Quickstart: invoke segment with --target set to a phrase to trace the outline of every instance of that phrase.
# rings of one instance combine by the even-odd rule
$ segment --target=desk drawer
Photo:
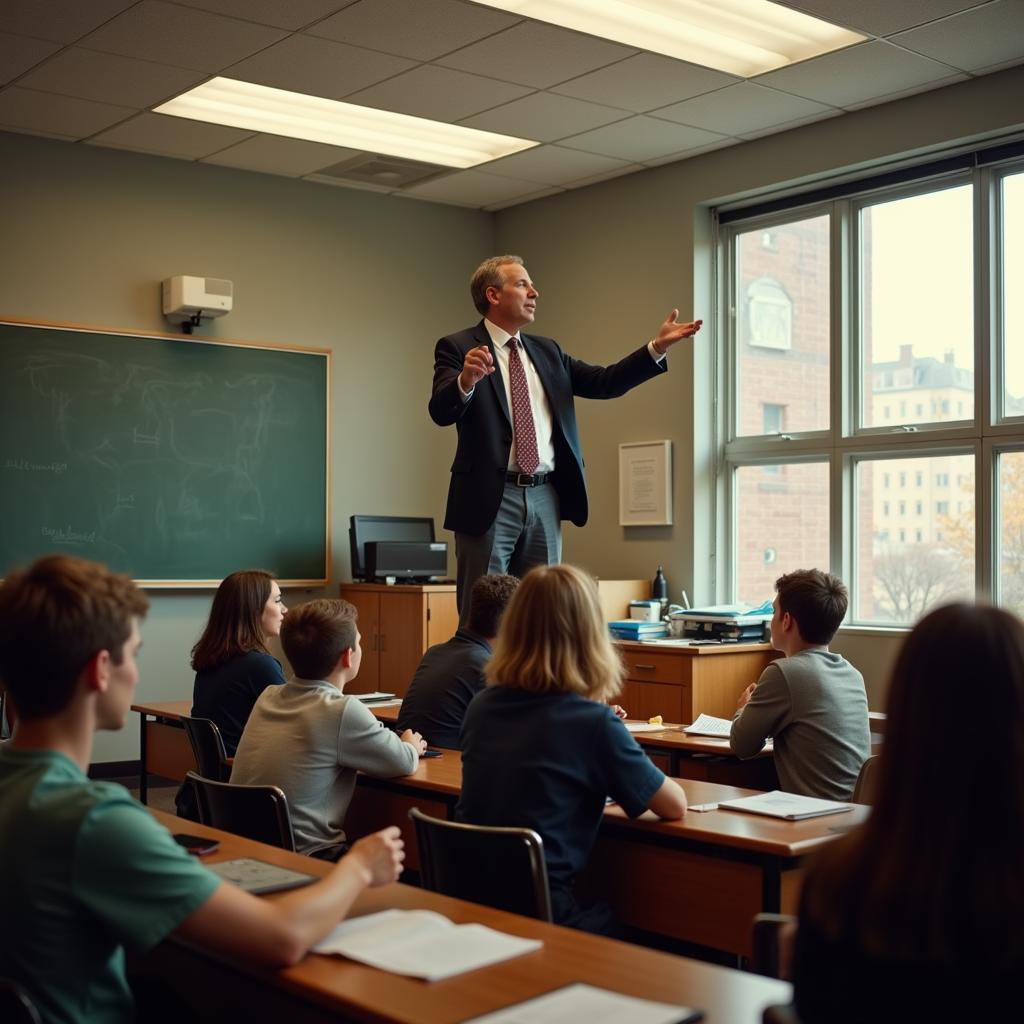
[[[620,651],[628,678],[642,682],[653,682],[681,684],[689,681],[689,671],[688,660],[673,654],[628,649]]]

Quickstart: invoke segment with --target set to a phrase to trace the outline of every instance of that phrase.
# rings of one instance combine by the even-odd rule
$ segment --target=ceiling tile
[[[848,105],[845,109],[850,110],[859,110],[900,99],[967,80],[970,76],[965,73],[951,71],[948,77],[924,84],[920,84],[906,89],[858,103]]]
[[[0,30],[35,37],[65,44],[73,42],[132,5],[137,0],[44,0],[4,0],[0,7]]]
[[[551,91],[578,98],[625,108],[637,112],[643,112],[720,88],[738,81],[736,77],[662,56],[644,53],[554,87]]]
[[[315,182],[336,187],[366,191],[382,194],[391,194],[397,191],[393,186],[378,186],[368,182],[344,181],[335,176],[313,173],[304,176],[303,180]]]
[[[950,75],[950,68],[881,41],[871,41],[769,72],[757,78],[755,82],[831,105],[845,107],[946,78]]]
[[[795,129],[804,125],[843,115],[844,110],[836,108],[826,107],[822,113],[813,116],[802,118],[783,124],[772,126],[768,126],[742,133],[742,140],[750,140]]]
[[[724,136],[697,128],[674,124],[651,117],[637,116],[560,141],[562,146],[579,149],[639,163],[670,154],[679,153],[721,140]]]
[[[634,55],[636,50],[614,43],[537,22],[524,22],[498,34],[490,37],[440,59],[439,64],[538,88],[545,88]]]
[[[629,163],[623,163],[619,168],[611,170],[606,170],[605,172],[580,179],[568,183],[569,187],[573,188],[582,187],[645,169],[644,165]]]
[[[143,1],[81,40],[83,47],[209,72],[215,72],[281,39],[285,33],[279,30],[154,0]]]
[[[730,147],[739,144],[739,140],[732,138],[718,137],[717,140],[678,152],[670,153],[644,160],[645,167],[655,167],[689,159],[711,151]]]
[[[104,146],[195,159],[209,155],[243,140],[251,134],[239,129],[147,112],[140,114],[120,125],[95,137],[90,142]]]
[[[453,121],[508,102],[530,93],[528,88],[432,65],[420,65],[414,69],[345,98],[349,102],[442,121]]]
[[[734,136],[825,112],[832,109],[822,104],[748,82],[743,82],[651,112],[657,117]]]
[[[0,32],[0,83],[13,80],[61,48],[57,44],[37,39]]]
[[[493,212],[529,202],[549,196],[558,194],[566,190],[555,187],[548,187],[537,192],[523,196],[513,198],[494,203],[488,204],[481,208],[487,212]]]
[[[414,67],[413,62],[400,58],[305,35],[294,35],[255,55],[224,70],[226,77],[333,99],[338,99]]]
[[[937,23],[894,35],[891,41],[918,53],[964,70],[975,71],[999,63],[1015,60],[1019,62],[1024,61],[1024,4],[1018,0],[1001,0]]]
[[[404,190],[400,194],[404,195],[477,208],[534,194],[538,191],[536,183],[486,174],[472,170],[457,172]]]
[[[461,121],[465,126],[541,141],[553,141],[574,133],[625,118],[628,112],[547,93],[536,93],[516,101]]]
[[[463,3],[458,0],[361,0],[309,29],[312,34],[420,60],[429,60],[513,25],[519,19],[496,11]]]
[[[0,93],[0,128],[9,127],[80,139],[91,135],[130,116],[134,112],[129,108],[109,105],[75,97],[62,96],[11,86]]]
[[[178,4],[279,28],[294,30],[303,28],[351,3],[356,0],[288,0],[287,4],[278,0],[173,0]]]
[[[301,177],[357,155],[361,151],[302,140],[260,134],[205,158],[204,162],[236,168],[295,177]]]
[[[784,0],[783,6],[791,7],[819,17],[823,20],[874,35],[885,35],[934,20],[988,1],[986,0],[882,0]]]
[[[141,109],[148,107],[174,96],[203,80],[205,74],[180,68],[70,46],[22,79],[19,84],[31,88]]]
[[[494,161],[476,168],[483,173],[494,173],[504,176],[550,185],[561,185],[588,178],[620,171],[631,166],[628,162],[596,154],[550,145],[546,145]]]

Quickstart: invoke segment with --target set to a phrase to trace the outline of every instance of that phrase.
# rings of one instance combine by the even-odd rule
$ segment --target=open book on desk
[[[544,946],[542,941],[513,936],[479,924],[456,925],[449,919],[433,911],[392,909],[343,921],[323,940],[314,947],[314,953],[335,953],[386,971],[436,981],[532,952]]]
[[[852,805],[835,801],[814,798],[778,791],[770,791],[753,796],[719,802],[719,808],[759,814],[789,820],[799,820],[844,812],[852,809]]]

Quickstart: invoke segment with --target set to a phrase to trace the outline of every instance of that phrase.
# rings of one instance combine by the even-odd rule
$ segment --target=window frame
[[[1003,406],[1003,180],[1024,171],[1024,159],[1015,152],[1003,162],[954,167],[912,178],[904,174],[900,182],[861,188],[852,183],[846,193],[801,204],[799,199],[747,218],[739,211],[730,213],[727,225],[715,220],[719,310],[716,369],[719,401],[715,466],[716,519],[714,527],[721,565],[715,584],[717,601],[734,601],[738,584],[736,468],[747,465],[822,462],[829,464],[829,568],[844,578],[852,594],[858,586],[856,484],[856,464],[866,460],[973,454],[975,487],[975,590],[980,597],[993,597],[999,584],[997,461],[1001,452],[1024,452],[1024,416],[1005,416]],[[974,415],[969,419],[864,426],[861,413],[870,378],[862,364],[860,229],[861,211],[873,205],[966,185],[972,187],[974,322]],[[756,231],[763,233],[791,223],[823,215],[829,216],[829,427],[823,430],[789,431],[776,435],[736,435],[739,418],[740,314],[738,236]],[[847,626],[905,631],[910,625],[853,619],[853,601]]]

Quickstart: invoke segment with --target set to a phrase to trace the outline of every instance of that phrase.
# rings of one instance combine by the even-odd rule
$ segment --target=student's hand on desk
[[[391,826],[356,841],[342,863],[355,858],[365,870],[368,877],[368,886],[381,886],[397,880],[401,873],[404,859],[404,844],[398,826]]]
[[[625,720],[627,717],[627,713],[624,708],[617,704],[610,705],[617,718]]]
[[[407,743],[415,748],[420,755],[427,749],[427,743],[419,733],[407,728],[401,735],[400,738],[402,742]]]
[[[465,356],[462,370],[459,376],[459,384],[464,392],[470,392],[482,378],[494,372],[495,368],[490,350],[487,346],[481,345],[470,350]]]
[[[700,329],[702,325],[702,319],[691,322],[678,322],[679,310],[674,308],[660,327],[657,335],[653,340],[655,349],[660,355],[664,355],[670,347],[682,339],[693,337]]]
[[[752,697],[758,683],[755,681],[743,691],[737,701],[737,710],[743,709]]]

